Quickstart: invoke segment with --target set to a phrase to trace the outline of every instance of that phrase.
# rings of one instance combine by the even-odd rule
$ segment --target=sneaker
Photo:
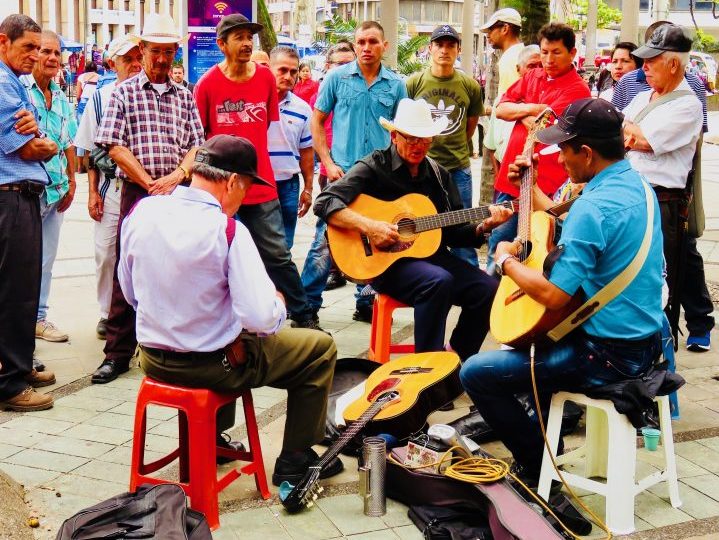
[[[373,308],[371,305],[366,306],[362,305],[357,307],[352,316],[353,320],[363,322],[370,323],[372,322]]]
[[[287,481],[291,484],[296,485],[303,477],[311,465],[313,465],[320,458],[317,454],[311,447],[306,450],[289,452],[283,450],[275,463],[275,468],[272,477],[272,481],[275,486],[279,486],[283,481]],[[344,466],[342,462],[338,457],[334,457],[321,471],[319,476],[322,480],[336,475],[344,470]]]
[[[96,328],[96,332],[97,338],[101,340],[105,340],[106,338],[107,328],[106,329],[107,318],[101,318],[97,324]]]
[[[343,287],[347,284],[347,280],[338,272],[331,272],[326,284],[325,290],[328,291]]]
[[[0,402],[0,409],[10,410],[20,412],[28,412],[44,410],[52,408],[54,400],[52,396],[36,392],[32,386],[29,386],[19,394],[8,400]]]
[[[706,352],[710,350],[710,332],[707,332],[703,334],[690,334],[687,339],[686,346],[687,350],[694,352]]]
[[[33,387],[36,388],[48,386],[55,384],[56,380],[54,373],[49,371],[38,372],[35,368],[29,374],[25,376],[25,381]]]
[[[41,339],[51,342],[63,342],[67,341],[69,336],[65,333],[61,331],[51,322],[45,319],[36,322],[35,337]]]

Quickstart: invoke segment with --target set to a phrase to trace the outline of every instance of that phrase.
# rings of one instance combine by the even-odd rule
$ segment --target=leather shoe
[[[28,412],[44,410],[52,408],[54,401],[53,397],[47,394],[43,394],[36,392],[32,386],[29,386],[19,394],[8,400],[0,402],[0,409],[11,410],[19,412]]]
[[[106,384],[116,379],[119,375],[128,371],[129,369],[129,361],[106,359],[102,363],[92,375],[91,382],[94,384]]]
[[[372,323],[373,308],[371,305],[367,306],[357,306],[352,316],[353,320],[358,321],[369,323]]]
[[[247,451],[243,443],[238,441],[232,441],[230,435],[223,432],[217,437],[216,446],[230,450],[240,452]],[[216,457],[216,465],[223,465],[236,460],[233,458],[221,456],[218,454]]]
[[[347,280],[338,272],[332,272],[329,276],[326,285],[325,290],[329,291],[335,289],[345,286],[347,284]]]
[[[43,372],[45,370],[45,366],[43,362],[34,357],[33,358],[33,369],[39,372]]]
[[[275,468],[272,477],[272,481],[275,486],[279,486],[284,480],[295,486],[301,480],[308,470],[319,458],[318,454],[311,448],[301,451],[283,451],[277,459],[275,463]],[[336,475],[343,471],[344,467],[342,462],[338,457],[334,457],[320,472],[320,479],[328,478]]]
[[[99,340],[106,340],[107,327],[106,329],[107,318],[101,318],[97,324],[96,329],[96,334]]]
[[[33,387],[35,388],[49,386],[55,384],[56,380],[54,373],[49,371],[38,372],[35,368],[29,374],[25,376],[25,381]]]

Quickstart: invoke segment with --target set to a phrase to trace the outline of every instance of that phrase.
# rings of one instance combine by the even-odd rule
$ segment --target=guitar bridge
[[[363,247],[365,255],[365,256],[369,257],[373,255],[373,253],[371,243],[369,239],[366,235],[362,234],[361,233],[360,237]]]
[[[513,293],[506,298],[504,304],[505,302],[505,306],[508,305],[517,300],[526,294],[523,290],[519,289]]]

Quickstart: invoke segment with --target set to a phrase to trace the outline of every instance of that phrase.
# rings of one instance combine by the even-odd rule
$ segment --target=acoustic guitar
[[[341,452],[343,448],[365,428],[365,434],[388,433],[401,439],[422,428],[429,414],[443,405],[457,398],[463,391],[459,377],[460,359],[454,352],[432,352],[404,356],[383,365],[371,374],[365,384],[364,394],[344,410],[344,417],[349,426],[335,442],[309,468],[307,472],[296,486],[284,481],[279,488],[280,499],[287,512],[293,513],[310,506],[322,491],[319,481],[321,470]]]
[[[503,275],[492,306],[490,317],[490,330],[494,338],[500,343],[517,348],[527,347],[532,343],[544,341],[548,332],[581,305],[581,297],[575,296],[566,307],[555,310],[550,309],[529,297],[509,276]],[[528,267],[542,272],[544,263],[550,251],[554,248],[555,218],[545,211],[532,211],[532,193],[534,178],[532,159],[537,132],[547,126],[556,116],[551,109],[546,109],[536,120],[529,132],[523,150],[523,155],[529,159],[530,166],[524,170],[520,180],[520,187],[518,219],[518,238],[523,243],[518,259]]]
[[[388,269],[393,263],[403,258],[425,258],[431,256],[439,249],[441,242],[441,228],[468,223],[478,223],[490,216],[489,206],[484,206],[447,212],[438,214],[434,205],[428,197],[420,194],[407,194],[393,201],[383,201],[370,196],[361,194],[347,207],[368,218],[397,225],[400,241],[386,248],[379,249],[372,245],[368,237],[356,231],[337,227],[328,223],[327,234],[330,251],[339,269],[351,280],[357,282],[366,282],[378,276]],[[500,204],[513,209],[519,208],[515,200]]]

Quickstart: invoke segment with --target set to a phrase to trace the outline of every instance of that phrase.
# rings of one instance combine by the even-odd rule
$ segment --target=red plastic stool
[[[373,312],[368,359],[381,363],[385,363],[390,360],[391,353],[403,353],[410,354],[415,352],[414,344],[391,344],[392,322],[392,315],[395,309],[412,307],[404,304],[396,300],[385,294],[377,293],[373,305]]]
[[[205,389],[198,389],[169,385],[145,377],[140,387],[136,407],[130,479],[130,491],[134,491],[142,483],[158,484],[171,482],[167,480],[147,476],[179,458],[180,479],[179,484],[190,499],[190,507],[204,513],[211,529],[219,528],[218,493],[243,474],[253,474],[258,491],[265,500],[270,498],[262,456],[252,397],[250,390],[237,394],[221,394]],[[179,445],[173,452],[151,463],[144,463],[144,453],[146,433],[146,407],[151,404],[178,409]],[[216,415],[219,408],[226,404],[235,401],[238,397],[242,398],[250,451],[234,451],[216,446]],[[238,470],[234,468],[221,478],[217,479],[216,454],[249,462]]]

